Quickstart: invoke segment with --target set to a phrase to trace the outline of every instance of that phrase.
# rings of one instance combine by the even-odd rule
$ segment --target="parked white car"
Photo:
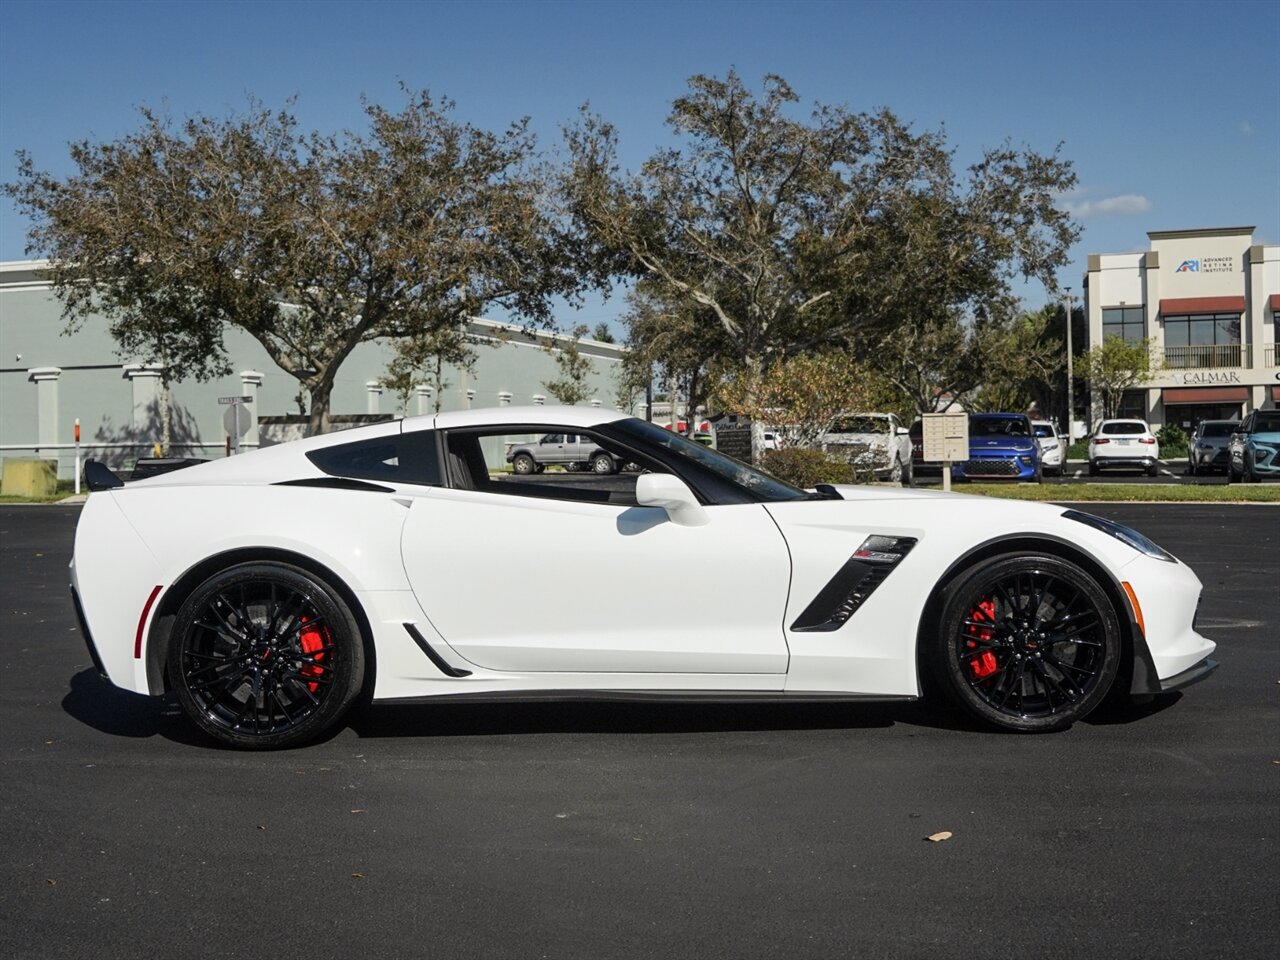
[[[1054,424],[1047,421],[1032,421],[1033,434],[1039,447],[1043,473],[1062,475],[1066,464],[1066,438],[1058,434]]]
[[[1090,438],[1088,450],[1090,475],[1096,475],[1104,468],[1144,469],[1149,476],[1156,476],[1159,468],[1159,444],[1149,424],[1142,420],[1132,419],[1103,420]]]
[[[913,476],[911,439],[907,429],[896,415],[883,413],[850,413],[839,416],[822,439],[823,449],[846,455],[855,467],[873,470],[878,478],[910,486]]]
[[[256,749],[293,746],[326,734],[361,695],[380,700],[593,698],[910,700],[932,692],[928,674],[956,705],[994,727],[1023,732],[1058,731],[1085,717],[1112,692],[1147,697],[1183,687],[1211,673],[1215,645],[1194,628],[1202,584],[1187,566],[1133,529],[1062,506],[881,487],[830,485],[802,491],[686,438],[616,411],[575,407],[531,406],[456,411],[386,422],[283,444],[126,484],[95,460],[85,467],[90,494],[77,526],[71,576],[74,604],[94,667],[123,690],[174,698],[196,727],[223,744]],[[573,433],[642,470],[621,475],[535,476],[492,472],[485,451],[533,435]],[[549,583],[573,584],[573,616],[547,600]],[[655,576],[703,588],[653,601]]]

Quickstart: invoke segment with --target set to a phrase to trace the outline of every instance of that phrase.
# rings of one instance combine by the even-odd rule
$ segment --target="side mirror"
[[[689,487],[676,476],[669,474],[643,474],[636,480],[636,502],[643,506],[661,507],[665,509],[670,520],[678,525],[691,526],[700,526],[710,522],[706,512]]]
[[[899,426],[896,430],[896,436],[902,436],[909,435],[909,428]]]

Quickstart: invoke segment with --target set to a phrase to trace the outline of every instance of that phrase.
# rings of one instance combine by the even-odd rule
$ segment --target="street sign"
[[[250,395],[222,397],[218,398],[218,403],[221,405],[244,404],[253,402],[253,397]]]
[[[228,435],[238,439],[247,433],[252,423],[252,415],[242,404],[238,403],[230,406],[223,418],[223,423]]]

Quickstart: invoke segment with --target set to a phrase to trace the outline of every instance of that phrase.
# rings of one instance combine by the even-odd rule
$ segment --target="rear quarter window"
[[[307,458],[323,472],[332,476],[407,484],[442,485],[442,478],[434,431],[416,431],[411,433],[387,436],[341,444],[308,453]]]

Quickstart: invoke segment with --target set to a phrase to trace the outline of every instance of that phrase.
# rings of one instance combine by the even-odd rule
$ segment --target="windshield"
[[[1000,418],[988,418],[977,416],[970,418],[969,430],[971,436],[1002,436],[1025,437],[1029,436],[1027,421],[1018,419]]]
[[[1239,426],[1239,422],[1206,422],[1201,425],[1201,437],[1225,437],[1231,435]]]
[[[834,423],[829,433],[834,434],[846,433],[851,434],[880,433],[887,432],[888,426],[888,419],[867,416],[839,417]]]
[[[663,453],[674,456],[697,472],[709,473],[719,480],[730,484],[746,495],[744,499],[752,501],[774,502],[807,499],[808,494],[748,465],[726,456],[676,433],[635,418],[628,418],[601,427],[602,432],[606,431],[642,449],[658,449]]]
[[[1269,411],[1265,412],[1260,412],[1255,415],[1254,429],[1253,432],[1258,433],[1280,432],[1280,411]]]

